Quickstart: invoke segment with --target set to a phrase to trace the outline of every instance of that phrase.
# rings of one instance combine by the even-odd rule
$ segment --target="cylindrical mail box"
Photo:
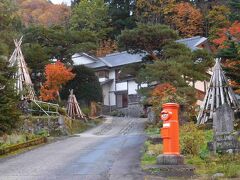
[[[179,105],[175,103],[167,103],[162,105],[163,109],[163,110],[160,115],[160,116],[163,121],[163,126],[161,129],[161,136],[163,140],[163,154],[174,155],[178,155],[180,154],[179,139],[179,121],[178,117],[179,109]]]

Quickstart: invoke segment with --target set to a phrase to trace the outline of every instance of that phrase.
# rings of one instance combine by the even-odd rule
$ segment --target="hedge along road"
[[[141,171],[140,164],[140,154],[141,148],[145,140],[143,129],[145,119],[133,118],[122,118],[108,117],[104,123],[94,129],[67,139],[50,144],[41,147],[14,157],[0,160],[0,180],[53,180],[103,180],[140,180],[145,178]]]

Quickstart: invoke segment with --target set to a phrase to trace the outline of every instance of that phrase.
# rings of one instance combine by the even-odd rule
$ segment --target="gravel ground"
[[[144,175],[141,170],[139,161],[140,157],[140,151],[145,139],[143,131],[143,126],[146,119],[132,118],[124,118],[108,117],[104,123],[94,129],[67,139],[43,146],[28,152],[13,157],[0,160],[0,180],[64,180],[140,180],[144,179]]]

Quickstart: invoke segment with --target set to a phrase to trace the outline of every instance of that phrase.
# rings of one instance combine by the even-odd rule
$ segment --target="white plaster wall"
[[[109,79],[115,79],[115,70],[110,70],[109,73]]]
[[[129,95],[133,94],[137,94],[138,86],[138,84],[134,81],[128,81],[128,93]]]
[[[116,104],[116,96],[114,92],[115,90],[116,92],[115,85],[116,84],[115,77],[115,70],[113,69],[109,71],[109,79],[113,79],[113,84],[112,82],[109,89],[110,91],[109,95],[110,99],[110,106],[115,106]]]
[[[196,81],[195,84],[195,89],[205,92],[204,85],[204,81]]]
[[[116,83],[116,91],[123,91],[127,90],[127,82],[123,82],[119,83]]]
[[[105,81],[109,79],[107,78],[99,78],[99,82],[104,82]]]
[[[110,106],[115,106],[116,104],[116,96],[114,92],[110,92],[109,96],[110,100]]]
[[[104,105],[110,106],[109,105],[109,90],[110,88],[108,84],[106,84],[102,86],[103,96],[103,101]]]

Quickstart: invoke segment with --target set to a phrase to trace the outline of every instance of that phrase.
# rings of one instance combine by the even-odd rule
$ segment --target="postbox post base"
[[[184,163],[184,157],[181,155],[170,155],[162,154],[158,156],[157,159],[157,164],[162,165],[183,165]]]

